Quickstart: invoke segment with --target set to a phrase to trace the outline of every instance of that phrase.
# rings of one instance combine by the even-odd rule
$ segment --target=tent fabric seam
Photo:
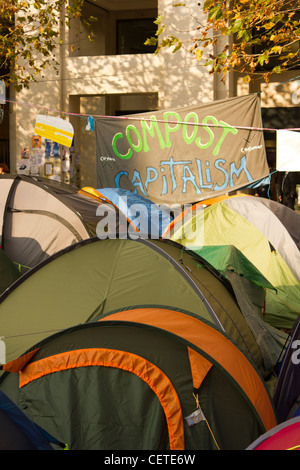
[[[203,303],[208,310],[214,323],[218,326],[224,331],[224,328],[217,316],[213,308],[210,304],[201,290],[196,284],[193,279],[187,276],[187,275],[182,265],[179,264],[174,258],[169,255],[166,255],[166,253],[148,240],[147,239],[147,244],[149,244],[151,248],[160,253],[161,253],[164,258],[168,257],[171,262],[173,266],[175,266],[177,270],[181,272],[183,276],[189,283],[194,289],[197,292],[201,294],[200,298]],[[140,242],[140,241],[145,242],[145,240],[138,239],[137,241]]]
[[[181,327],[180,332],[174,330],[174,326],[172,323],[168,329],[161,325],[149,320],[148,322],[144,321],[139,317],[139,323],[152,327],[161,329],[172,335],[176,335],[179,340],[183,339],[192,348],[204,356],[208,361],[218,365],[228,376],[239,389],[249,404],[249,405],[253,407],[264,428],[269,429],[272,424],[276,425],[276,419],[274,414],[271,417],[271,408],[265,416],[265,410],[259,405],[259,411],[254,398],[258,399],[261,394],[254,393],[253,384],[249,387],[248,380],[248,374],[242,369],[244,373],[243,380],[244,381],[243,386],[239,381],[239,379],[236,375],[236,371],[231,367],[235,364],[224,364],[220,361],[219,352],[214,350],[214,354],[208,352],[204,345],[199,346],[196,342],[192,342],[192,338],[188,339],[182,332],[182,324]],[[262,386],[261,392],[263,389],[267,397],[268,393],[260,377],[258,372],[241,350],[228,338],[223,333],[213,326],[200,320],[206,330],[212,330],[219,339],[224,342],[237,351],[244,364],[248,364],[250,369],[254,372],[258,379],[256,383]],[[114,317],[117,317],[120,322],[124,321],[115,314],[113,315],[104,317],[97,322],[101,323],[110,322],[110,317],[114,322]],[[125,322],[133,323],[136,321],[126,318]],[[180,312],[176,312],[179,318],[185,315]],[[194,320],[199,321],[196,317],[190,317]],[[190,327],[190,331],[193,331],[193,327]],[[251,397],[247,394],[251,392]],[[272,406],[270,405],[272,409],[272,413],[274,413]],[[136,312],[134,312],[134,316],[136,317]],[[148,317],[148,319],[153,317]]]
[[[47,217],[51,218],[59,222],[72,232],[73,234],[77,239],[77,241],[82,241],[83,239],[79,233],[74,228],[71,224],[70,224],[64,219],[60,216],[49,211],[41,210],[31,210],[17,209],[8,207],[8,211],[15,213],[19,213],[34,214],[43,215]]]
[[[155,365],[141,357],[129,352],[110,349],[98,348],[91,349],[83,349],[61,353],[28,364],[19,374],[19,387],[21,388],[33,381],[44,376],[60,371],[81,367],[98,366],[112,367],[124,370],[135,374],[148,384],[157,396],[161,404],[165,414],[167,423],[171,450],[184,450],[184,434],[183,421],[179,398],[172,384],[167,376]],[[163,395],[162,390],[154,382],[155,377],[151,378],[151,369],[158,373],[160,380],[163,380],[163,387],[167,394],[172,396],[172,406],[176,408],[171,410]],[[84,356],[80,363],[77,358],[71,362],[69,358],[74,352],[80,355],[80,357]],[[52,362],[59,357],[59,367],[55,367]],[[141,362],[141,358],[143,362],[141,371],[136,368],[137,364]],[[121,362],[125,358],[129,359],[130,366]],[[105,354],[114,355],[108,360],[106,359]],[[93,353],[93,358],[88,357]],[[47,369],[42,368],[46,364]],[[64,356],[66,360],[61,360]]]

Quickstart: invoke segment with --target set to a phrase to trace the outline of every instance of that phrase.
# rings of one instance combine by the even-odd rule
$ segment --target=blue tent
[[[0,390],[0,450],[54,450],[50,443],[62,447],[62,444],[37,425],[31,420]]]
[[[147,238],[157,239],[162,235],[165,229],[173,219],[172,210],[166,205],[158,205],[151,201],[151,200],[131,191],[120,188],[102,188],[95,190],[92,188],[83,188],[83,191],[93,194],[105,201],[109,202],[118,208],[142,234],[149,235]],[[179,212],[181,212],[179,205],[178,207]]]

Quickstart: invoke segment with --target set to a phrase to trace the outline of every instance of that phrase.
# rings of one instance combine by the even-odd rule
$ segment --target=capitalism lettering
[[[209,165],[210,161],[205,161],[205,168],[203,168],[202,160],[195,158],[197,171],[194,175],[192,167],[194,165],[192,161],[174,161],[173,156],[167,161],[160,161],[160,174],[157,168],[150,166],[146,168],[146,176],[143,182],[139,171],[135,169],[130,177],[128,171],[121,170],[115,177],[115,186],[118,188],[122,187],[122,178],[130,178],[133,186],[141,192],[144,196],[148,197],[148,189],[151,184],[155,182],[161,177],[161,196],[174,191],[179,187],[178,174],[178,170],[175,175],[174,167],[180,168],[181,190],[182,193],[186,193],[191,184],[196,194],[200,194],[205,190],[219,191],[234,187],[236,183],[235,179],[239,178],[241,174],[245,174],[249,183],[254,181],[247,167],[247,162],[245,154],[240,160],[240,164],[237,169],[235,162],[231,162],[226,169],[226,160],[221,158],[214,161],[214,168],[222,177],[222,184],[213,183]]]

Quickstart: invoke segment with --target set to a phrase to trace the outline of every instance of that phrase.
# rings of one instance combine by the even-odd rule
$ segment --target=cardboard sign
[[[34,132],[38,135],[46,138],[54,142],[56,142],[67,147],[71,147],[74,134],[74,130],[72,125],[67,121],[61,118],[51,116],[37,115],[36,122]]]

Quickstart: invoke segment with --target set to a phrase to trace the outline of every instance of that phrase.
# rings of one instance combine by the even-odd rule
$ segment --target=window
[[[156,25],[154,24],[155,18],[142,18],[140,19],[131,19],[117,20],[117,54],[138,54],[153,53],[155,49],[155,45],[154,47],[144,45],[146,39],[150,37],[155,35],[156,29]]]

